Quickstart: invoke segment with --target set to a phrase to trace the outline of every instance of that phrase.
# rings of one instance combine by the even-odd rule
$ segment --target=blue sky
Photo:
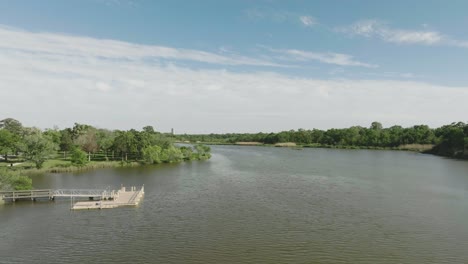
[[[386,126],[397,124],[406,126],[423,123],[436,126],[456,121],[466,121],[468,94],[468,14],[468,1],[158,1],[124,0],[42,1],[0,1],[0,65],[6,72],[0,76],[0,96],[12,98],[11,102],[0,105],[0,112],[20,120],[27,125],[68,127],[76,121],[103,127],[125,129],[149,124],[166,131],[173,127],[181,133],[275,131],[302,128],[325,128],[358,125],[367,126],[376,119]],[[45,108],[42,104],[45,100],[50,102]]]

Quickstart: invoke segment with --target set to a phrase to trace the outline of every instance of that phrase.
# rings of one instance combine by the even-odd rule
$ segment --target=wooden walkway
[[[46,199],[53,200],[54,198],[54,194],[53,190],[49,189],[45,189],[41,190],[37,190],[17,191],[1,191],[0,194],[0,200],[5,200],[14,202],[21,199],[27,199],[31,200],[42,199]]]
[[[142,198],[144,194],[144,185],[138,191],[136,187],[132,187],[128,189],[124,187],[117,191],[115,195],[112,200],[88,201],[84,201],[78,202],[73,205],[72,210],[78,210],[101,209],[107,209],[126,206],[137,206]]]
[[[56,190],[48,189],[37,189],[35,190],[13,191],[0,191],[0,200],[10,201],[14,202],[18,200],[27,200],[46,199],[53,200],[57,197],[74,198],[82,197],[86,198],[95,199],[112,199],[117,192],[101,189],[60,189]]]
[[[17,191],[0,191],[0,203],[2,200],[14,202],[20,200],[31,200],[35,201],[38,199],[42,199],[55,200],[56,197],[70,198],[72,205],[71,209],[75,210],[86,209],[103,209],[120,207],[125,206],[137,206],[143,197],[144,193],[144,185],[138,189],[134,186],[129,188],[123,187],[120,190],[114,191],[99,189],[60,189],[56,190],[48,189],[37,190]],[[72,199],[87,198],[91,201],[77,201],[74,205]]]

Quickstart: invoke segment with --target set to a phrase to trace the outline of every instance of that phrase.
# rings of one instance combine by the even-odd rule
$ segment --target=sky
[[[348,127],[356,125],[367,127],[374,121],[381,122],[385,128],[395,125],[409,126],[423,124],[435,127],[460,121],[468,122],[468,1],[460,0],[442,1],[309,1],[241,0],[231,1],[73,0],[14,1],[0,0],[0,119],[11,117],[19,120],[26,126],[36,126],[40,128],[71,127],[75,122],[111,129],[138,129],[150,125],[163,132],[174,129],[176,133],[273,132],[294,129],[323,129]]]

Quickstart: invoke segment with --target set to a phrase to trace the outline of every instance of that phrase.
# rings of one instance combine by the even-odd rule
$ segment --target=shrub
[[[87,164],[88,162],[87,155],[85,152],[78,148],[74,148],[71,153],[71,163],[77,166],[83,166]]]

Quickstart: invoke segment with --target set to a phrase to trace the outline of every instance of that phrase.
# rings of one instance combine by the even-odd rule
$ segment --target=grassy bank
[[[13,167],[9,167],[10,170],[15,171],[21,171],[21,173],[27,175],[43,173],[53,173],[72,172],[76,172],[96,169],[103,168],[126,167],[132,167],[141,165],[139,162],[133,162],[111,161],[92,161],[82,166],[73,165],[70,161],[66,160],[55,159],[53,160],[47,160],[41,169],[37,169],[33,163],[29,162],[25,162]]]
[[[233,143],[211,142],[201,142],[201,144],[208,145],[223,145],[248,146],[273,147],[298,148],[321,148],[344,149],[357,149],[380,150],[395,150],[406,151],[421,152],[425,153],[432,149],[435,146],[431,144],[410,144],[402,145],[395,147],[384,147],[362,146],[357,146],[337,145],[315,144],[298,144],[290,142],[271,144],[266,144],[259,142],[239,142]]]

